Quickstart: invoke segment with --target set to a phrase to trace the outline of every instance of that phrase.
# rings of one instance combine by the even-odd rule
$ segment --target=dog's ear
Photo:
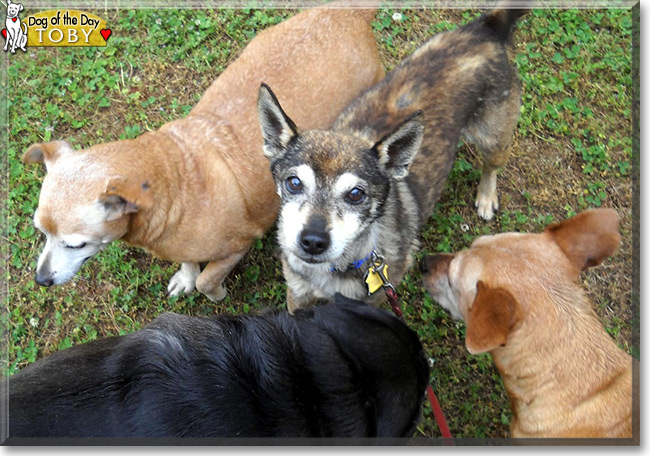
[[[122,176],[116,176],[108,179],[105,192],[99,196],[99,202],[103,205],[106,212],[106,221],[110,221],[115,220],[127,214],[133,213],[143,209],[149,209],[153,207],[154,201],[150,185],[148,181],[142,182],[130,181],[126,178]]]
[[[60,140],[44,143],[37,143],[29,147],[22,157],[23,164],[34,163],[45,163],[47,169],[61,156],[74,150],[70,144],[67,141]]]
[[[295,124],[286,114],[283,110],[274,94],[268,85],[262,83],[259,90],[257,103],[259,119],[264,144],[263,147],[264,154],[269,160],[273,161],[285,154],[288,143],[298,135],[298,130]]]
[[[398,179],[402,179],[406,177],[410,166],[421,145],[424,129],[424,116],[422,111],[418,110],[403,122],[392,132],[388,134],[381,139],[373,146],[373,150],[376,154],[380,163],[393,178]]]
[[[20,4],[19,7],[19,12],[23,10],[24,8],[22,4]]]
[[[617,250],[620,242],[620,235],[618,230],[619,222],[619,217],[613,209],[600,209],[588,210],[562,222],[550,225],[545,230],[555,241],[579,271],[599,264]]]
[[[467,314],[466,323],[466,347],[471,354],[477,354],[487,352],[505,344],[511,330],[521,319],[521,314],[519,304],[509,292],[502,288],[490,288],[481,281],[477,282],[477,293],[473,303]]]

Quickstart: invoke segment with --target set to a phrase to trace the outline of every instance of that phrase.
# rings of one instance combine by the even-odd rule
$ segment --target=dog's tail
[[[523,8],[525,9],[511,7],[511,5],[521,4],[522,2],[503,1],[498,4],[499,9],[495,9],[488,12],[481,16],[479,20],[484,26],[493,31],[499,41],[506,42],[510,39],[514,25],[520,17],[528,13],[531,9]]]

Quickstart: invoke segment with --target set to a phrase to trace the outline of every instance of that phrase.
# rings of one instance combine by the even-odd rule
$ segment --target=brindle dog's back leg
[[[519,116],[521,92],[520,82],[515,79],[510,87],[485,99],[483,104],[471,121],[462,132],[465,139],[473,143],[482,151],[483,159],[482,173],[475,201],[479,216],[485,220],[490,220],[499,207],[496,184],[498,170],[504,166],[508,159],[515,127]]]

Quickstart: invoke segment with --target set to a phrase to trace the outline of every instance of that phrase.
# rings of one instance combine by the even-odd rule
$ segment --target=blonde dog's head
[[[32,145],[23,156],[23,163],[45,163],[47,174],[41,189],[38,208],[34,215],[34,224],[46,237],[46,244],[39,258],[35,281],[42,286],[60,285],[71,279],[85,262],[113,241],[123,236],[128,229],[129,215],[153,205],[153,198],[148,182],[130,181],[123,176],[113,175],[107,170],[89,159],[87,153],[74,150],[66,141],[55,141],[47,143]]]

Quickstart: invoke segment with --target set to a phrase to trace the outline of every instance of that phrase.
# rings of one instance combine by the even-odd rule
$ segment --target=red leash
[[[384,256],[379,255],[374,249],[371,253],[371,258],[370,265],[365,275],[364,280],[368,286],[368,295],[378,291],[379,287],[383,287],[393,311],[400,320],[404,321],[403,314],[399,302],[395,288],[390,282],[387,276],[387,267]],[[427,393],[433,413],[446,445],[454,445],[450,431],[439,403],[431,385],[427,384]]]
[[[427,394],[433,413],[446,445],[454,445],[451,434],[442,410],[430,383],[427,386]],[[384,284],[384,288],[389,302],[393,311],[400,320],[404,321],[402,310],[400,306],[395,288],[389,282]]]
[[[448,439],[445,444],[453,446],[452,437],[444,416],[443,412],[436,397],[432,387],[429,383],[427,386],[427,393],[431,406],[433,412],[437,423],[441,432],[443,438]]]

